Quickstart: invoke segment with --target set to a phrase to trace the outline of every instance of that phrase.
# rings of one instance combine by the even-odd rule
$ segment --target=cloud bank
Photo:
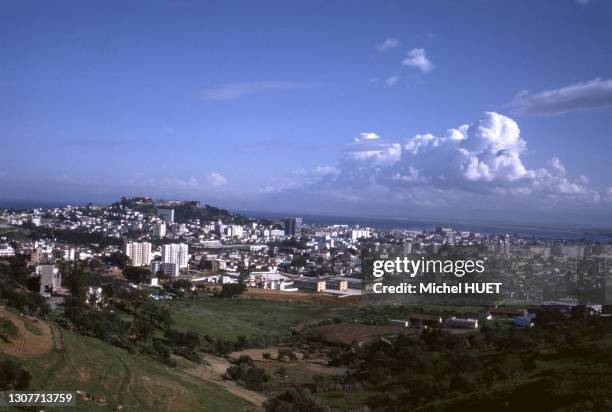
[[[574,202],[578,204],[594,204],[611,197],[590,187],[588,177],[568,173],[560,158],[551,157],[547,164],[531,169],[524,162],[523,158],[528,144],[521,136],[519,126],[513,119],[495,112],[487,112],[479,121],[449,129],[444,135],[438,136],[428,133],[397,141],[385,139],[371,132],[364,133],[351,144],[335,169],[335,173],[323,177],[316,185],[317,190],[357,202],[368,202],[377,201],[398,207],[410,205],[450,207],[450,214],[459,203],[463,206],[502,205],[540,206],[549,207]]]
[[[572,111],[608,107],[612,106],[612,79],[604,80],[597,78],[590,81],[577,83],[557,89],[544,91],[536,93],[531,93],[528,91],[523,91],[517,94],[513,100],[512,105],[516,112],[520,114],[543,115],[550,115],[559,114]]]

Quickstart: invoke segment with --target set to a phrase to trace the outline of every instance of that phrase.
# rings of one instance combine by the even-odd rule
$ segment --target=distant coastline
[[[560,226],[493,222],[480,223],[476,222],[459,222],[451,220],[446,221],[429,219],[386,217],[346,216],[289,212],[278,212],[243,210],[232,210],[246,216],[270,219],[281,219],[285,217],[296,216],[303,217],[305,224],[331,225],[336,224],[375,228],[385,230],[433,230],[438,226],[448,226],[460,230],[490,234],[516,234],[526,238],[531,238],[557,240],[579,240],[603,242],[612,242],[612,228],[564,228]],[[17,209],[50,208],[62,207],[68,205],[78,206],[85,205],[90,202],[70,202],[48,201],[18,200],[0,200],[0,209]]]

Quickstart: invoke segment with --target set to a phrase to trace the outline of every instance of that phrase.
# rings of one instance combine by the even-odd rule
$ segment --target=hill
[[[244,410],[250,404],[213,383],[209,383],[178,368],[171,368],[143,355],[133,354],[99,340],[82,336],[42,321],[26,326],[26,320],[20,320],[18,315],[0,307],[3,317],[8,318],[19,328],[19,337],[3,343],[0,347],[0,358],[18,359],[31,373],[30,390],[78,390],[80,394],[77,404],[77,410],[96,411],[114,411],[121,405],[124,410],[145,411],[237,411]],[[39,333],[38,338],[46,344],[33,348],[34,340],[29,337]]]

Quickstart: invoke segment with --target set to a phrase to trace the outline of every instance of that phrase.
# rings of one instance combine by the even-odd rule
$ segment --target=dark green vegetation
[[[223,284],[221,290],[214,294],[219,297],[229,298],[236,297],[243,293],[248,289],[244,283],[235,283],[233,284]]]
[[[28,370],[22,366],[20,362],[10,359],[2,359],[0,362],[0,390],[4,391],[7,390],[25,390],[29,388],[31,376]]]
[[[170,355],[175,354],[196,362],[202,360],[198,350],[200,346],[200,339],[198,335],[189,331],[180,331],[172,328],[173,321],[169,310],[166,306],[157,304],[149,298],[149,292],[145,290],[132,290],[125,288],[117,288],[112,284],[107,284],[104,288],[106,295],[105,300],[97,301],[87,295],[84,288],[73,290],[73,296],[66,299],[63,314],[59,315],[57,319],[58,323],[67,329],[73,330],[83,335],[97,338],[132,352],[139,352],[159,359],[170,365],[174,365],[175,361]]]
[[[38,291],[36,284],[32,284],[30,277],[31,270],[27,268],[25,258],[21,256],[0,259],[0,303],[14,308],[22,312],[39,316],[45,316],[50,313],[50,308],[45,299],[31,289]]]
[[[18,334],[18,329],[12,321],[3,317],[0,317],[0,337],[3,341],[7,342],[11,339],[16,337]]]
[[[291,388],[275,398],[268,401],[264,404],[265,410],[268,412],[326,412],[330,411],[330,407],[324,402],[322,400],[315,397],[306,389]],[[341,407],[341,411],[346,408]]]
[[[249,389],[259,391],[263,390],[263,384],[269,380],[269,375],[262,370],[256,367],[250,357],[246,356],[241,356],[236,364],[229,367],[226,373],[231,379],[239,382],[243,386]]]
[[[209,205],[200,206],[198,202],[185,202],[182,204],[174,207],[175,219],[178,222],[186,222],[191,219],[212,220],[223,219],[224,221],[236,217],[226,210]]]
[[[331,406],[356,407],[368,405],[372,410],[395,411],[494,411],[609,411],[612,404],[612,325],[612,319],[596,316],[588,316],[585,311],[578,309],[566,318],[557,312],[540,311],[536,328],[521,329],[510,326],[499,328],[483,327],[481,331],[464,334],[453,334],[437,329],[425,330],[419,335],[400,335],[395,338],[380,339],[368,345],[347,347],[333,355],[332,364],[349,366],[350,373],[347,377],[327,378],[310,388],[315,396],[327,402]]]
[[[186,201],[167,207],[174,209],[175,222],[183,223],[193,219],[208,220],[216,220],[221,219],[225,222],[232,223],[245,223],[252,220],[243,216],[229,212],[228,210],[209,205],[208,204],[201,206],[199,201]],[[157,209],[153,200],[149,198],[123,198],[118,202],[114,203],[110,206],[115,210],[120,210],[120,208],[128,208],[146,214],[155,214]]]

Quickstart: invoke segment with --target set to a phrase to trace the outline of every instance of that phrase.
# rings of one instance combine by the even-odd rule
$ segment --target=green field
[[[133,354],[96,339],[87,338],[64,330],[63,335],[64,350],[52,352],[24,363],[32,375],[31,389],[42,390],[82,390],[93,396],[96,400],[79,400],[76,410],[89,411],[106,411],[113,410],[121,404],[126,411],[240,411],[245,409],[249,404],[214,385],[203,381],[141,355]]]
[[[288,338],[291,334],[291,328],[307,322],[328,319],[348,313],[349,309],[341,306],[316,304],[300,302],[292,302],[270,301],[254,299],[235,299],[208,297],[199,297],[194,305],[193,300],[172,301],[168,303],[173,312],[174,327],[186,331],[194,331],[203,336],[207,335],[216,338],[234,340],[239,336],[244,336],[248,338],[279,339]]]

